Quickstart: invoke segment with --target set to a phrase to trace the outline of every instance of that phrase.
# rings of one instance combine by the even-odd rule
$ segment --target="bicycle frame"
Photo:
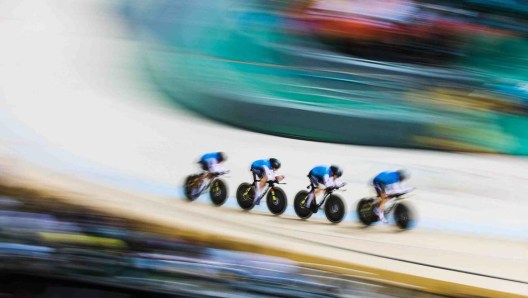
[[[399,196],[395,196],[389,199],[386,204],[389,202],[392,204],[387,208],[385,209],[385,213],[387,213],[387,214],[391,212],[397,204],[395,204],[399,201],[406,199],[407,198],[402,196],[404,195],[397,195]]]
[[[272,192],[272,196],[275,197],[274,192],[274,185],[277,184],[287,184],[285,183],[281,183],[275,180],[266,181],[267,185],[264,191],[262,192],[261,197],[262,198],[264,198],[271,189]],[[254,179],[252,186],[256,188],[257,186],[257,182],[258,182],[262,181],[258,179]],[[249,187],[244,193],[244,197],[245,196],[249,193],[250,189]],[[255,200],[258,198],[254,198]]]
[[[322,206],[325,202],[327,198],[331,196],[332,194],[336,189],[330,189],[326,188],[323,197],[322,201],[321,201],[318,205],[315,196],[314,199],[318,208]],[[310,184],[307,188],[311,188],[310,191],[310,192],[314,192],[314,197],[315,195],[315,189],[314,185]]]
[[[325,191],[325,193],[322,200],[319,204],[316,203],[317,206],[320,207],[324,204],[326,200],[332,193],[332,191],[328,192],[330,191]]]
[[[206,187],[203,188],[199,194],[200,195],[206,192],[216,180],[218,177],[223,175],[226,173],[212,173],[213,175],[213,177],[211,178],[206,186]],[[203,175],[204,173],[200,174]]]
[[[394,207],[398,204],[396,203],[402,200],[407,199],[407,197],[403,195],[409,194],[407,193],[404,194],[401,194],[390,196],[386,201],[385,205],[386,207],[389,202],[390,204],[388,207],[384,208],[384,214],[386,215],[393,211]],[[374,205],[380,204],[379,203],[381,199],[379,196],[376,196],[374,202],[371,203]]]

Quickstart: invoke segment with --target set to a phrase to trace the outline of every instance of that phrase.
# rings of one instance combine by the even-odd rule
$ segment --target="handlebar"
[[[337,190],[343,187],[348,183],[344,182],[342,184],[338,186],[330,187],[327,189],[336,190]]]
[[[343,187],[348,183],[344,182],[341,185],[333,187],[326,187],[325,190],[328,191],[332,191],[337,190]],[[312,184],[311,184],[306,187],[307,189],[314,188],[316,187]],[[346,190],[341,190],[344,191]]]
[[[406,190],[406,192],[399,193],[388,195],[388,198],[399,198],[403,196],[408,194],[416,189],[415,187],[411,188],[410,188]]]
[[[342,183],[341,185],[333,187],[327,187],[325,191],[328,193],[332,193],[332,192],[337,190],[341,189],[341,190],[342,191],[346,191],[346,189],[342,189],[341,188],[345,186],[346,184],[347,183]]]
[[[220,172],[212,173],[214,177],[216,177],[224,175],[230,173],[230,170],[225,170],[227,171]]]
[[[284,183],[276,180],[271,180],[266,182],[271,186],[275,184],[286,184],[288,183]]]

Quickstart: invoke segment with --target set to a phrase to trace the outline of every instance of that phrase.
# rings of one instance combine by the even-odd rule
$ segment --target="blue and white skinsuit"
[[[226,171],[219,164],[219,152],[214,152],[210,153],[207,153],[201,156],[201,157],[198,163],[200,164],[202,169],[205,171],[216,174],[216,173],[220,173]]]
[[[403,194],[409,192],[411,188],[408,188],[402,185],[401,180],[400,174],[396,171],[388,171],[377,174],[379,175],[375,176],[372,182],[376,191],[379,197],[383,193],[388,195]]]
[[[308,176],[312,185],[318,189],[321,184],[327,187],[337,187],[342,184],[336,179],[334,180],[330,175],[330,166],[321,165],[315,167],[309,172]],[[314,193],[310,191],[310,194],[307,203],[306,201],[306,206],[310,206],[311,203],[314,198]]]

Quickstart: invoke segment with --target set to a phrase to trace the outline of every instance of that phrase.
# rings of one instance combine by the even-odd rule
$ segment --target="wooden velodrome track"
[[[434,293],[459,296],[508,297],[526,297],[527,283],[526,276],[527,265],[526,242],[419,230],[397,233],[393,228],[382,226],[365,229],[353,222],[346,222],[339,225],[330,224],[323,219],[304,221],[291,216],[278,217],[258,212],[250,213],[230,208],[218,208],[206,204],[150,195],[142,195],[85,182],[60,174],[52,174],[21,162],[13,164],[4,160],[3,169],[10,173],[1,179],[2,192],[36,195],[45,200],[57,200],[102,211],[117,216],[129,218],[151,226],[155,230],[171,235],[176,235],[207,245],[285,257],[304,263],[309,266],[359,277],[364,279],[418,289]]]
[[[66,5],[62,1],[5,1],[0,4],[0,35],[3,41],[0,59],[0,140],[3,145],[0,149],[1,183],[9,188],[36,189],[46,196],[128,217],[157,226],[160,230],[212,245],[287,257],[330,270],[443,294],[464,296],[511,297],[528,296],[528,254],[526,200],[528,173],[526,160],[519,158],[386,149],[316,143],[262,135],[227,127],[195,117],[179,110],[169,109],[153,88],[132,74],[137,73],[129,62],[136,59],[136,45],[101,7],[106,2],[93,0],[80,1]],[[389,225],[363,229],[350,218],[338,225],[331,225],[320,215],[307,221],[301,221],[292,216],[291,201],[295,193],[307,185],[306,173],[313,166],[321,163],[337,163],[344,167],[348,191],[339,194],[346,200],[350,212],[359,198],[369,195],[368,179],[381,170],[405,167],[412,172],[411,185],[418,187],[412,200],[420,218],[416,230],[400,233]],[[248,166],[253,159],[273,156],[281,159],[287,184],[284,188],[290,200],[290,210],[282,217],[272,217],[263,207],[249,213],[235,209],[232,197],[224,207],[214,209],[205,198],[193,203],[182,201],[179,186],[185,175],[198,171],[193,161],[203,152],[222,149],[230,156],[226,166],[233,172],[227,180],[233,194],[238,184],[249,179]]]

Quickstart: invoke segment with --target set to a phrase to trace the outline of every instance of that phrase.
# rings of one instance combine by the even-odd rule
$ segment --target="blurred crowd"
[[[36,200],[1,196],[0,204],[0,294],[9,297],[70,297],[92,297],[95,293],[82,291],[90,285],[98,289],[103,286],[112,287],[112,294],[127,290],[127,296],[119,295],[114,297],[144,297],[147,293],[156,297],[172,296],[199,297],[339,297],[352,294],[364,297],[376,297],[385,293],[394,293],[395,297],[430,296],[422,293],[360,282],[352,278],[304,267],[286,259],[201,246],[173,237],[164,236],[151,231],[149,227],[100,213],[64,205],[56,201],[43,198]],[[60,288],[56,286],[58,280],[62,280]]]
[[[424,62],[432,64],[443,64],[448,59],[461,58],[473,51],[489,51],[493,49],[478,49],[485,44],[478,41],[484,39],[490,44],[495,44],[500,41],[526,38],[528,33],[528,4],[518,1],[510,1],[506,4],[496,1],[445,1],[423,0],[419,1],[407,0],[309,0],[297,1],[291,9],[292,18],[299,21],[300,29],[308,30],[344,51],[365,57],[380,59],[393,59],[414,62]]]
[[[420,0],[376,0],[372,1],[360,0],[301,0],[291,7],[290,19],[298,21],[300,31],[308,31],[336,49],[358,57],[377,60],[402,62],[463,70],[469,71],[462,74],[468,77],[474,76],[472,71],[480,73],[490,80],[476,86],[466,84],[450,85],[440,89],[452,89],[451,93],[431,87],[432,96],[443,102],[449,101],[448,97],[455,98],[459,108],[476,108],[501,111],[507,113],[526,114],[528,107],[528,72],[525,67],[519,67],[528,61],[528,1],[490,1],[474,0],[452,1]]]

